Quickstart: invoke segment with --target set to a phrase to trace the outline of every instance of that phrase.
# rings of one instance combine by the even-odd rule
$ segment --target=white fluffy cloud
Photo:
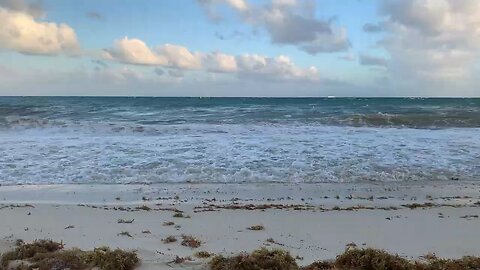
[[[141,65],[157,65],[183,69],[199,69],[201,65],[201,55],[197,53],[193,53],[183,46],[168,44],[155,48],[151,48],[146,45],[146,43],[138,39],[130,39],[126,37],[115,41],[113,47],[109,49],[105,49],[103,56],[105,59],[112,60],[116,60],[123,63]]]
[[[473,82],[475,66],[480,58],[480,1],[476,0],[383,0],[381,8],[381,12],[385,19],[381,24],[381,30],[386,31],[386,37],[381,41],[381,45],[385,48],[390,55],[389,69],[391,76],[397,79],[401,77],[411,81],[421,87],[422,83],[426,85],[443,82],[458,83]]]
[[[218,52],[213,52],[215,53],[207,54],[205,57],[205,63],[206,67],[209,71],[223,73],[235,72],[238,71],[238,67],[237,62],[235,56],[222,53]]]
[[[330,20],[324,20],[316,18],[312,10],[315,10],[315,2],[311,1],[298,2],[295,0],[273,0],[265,6],[253,5],[245,0],[198,0],[210,18],[217,21],[221,18],[216,8],[223,4],[229,7],[238,13],[245,22],[255,27],[260,27],[266,30],[270,37],[272,43],[276,44],[293,45],[310,54],[344,51],[350,47],[346,29],[341,27],[335,27]]]
[[[30,13],[0,7],[0,48],[11,50],[26,54],[53,55],[64,53],[69,54],[77,54],[80,47],[74,30],[69,26],[65,24],[58,24],[50,22],[37,21],[35,17]]]
[[[270,57],[248,54],[236,56],[218,52],[205,53],[201,52],[193,52],[182,46],[167,44],[152,48],[139,39],[132,39],[124,38],[114,42],[114,46],[104,51],[104,59],[128,64],[139,65],[148,65],[164,67],[182,71],[183,77],[183,71],[192,70],[200,70],[217,73],[232,73],[240,76],[244,76],[267,79],[295,80],[314,80],[318,79],[318,71],[315,67],[303,68],[296,65],[286,56]],[[177,77],[178,71],[171,71],[170,75]]]
[[[318,80],[318,70],[314,66],[305,69],[297,66],[287,57],[282,55],[274,58],[266,57],[258,55],[245,54],[237,57],[237,61],[239,66],[239,71],[240,75],[258,78],[291,80],[299,79]]]
[[[194,52],[190,52],[186,47],[176,45],[168,44],[163,45],[157,48],[157,54],[163,56],[167,59],[168,63],[167,65],[170,66],[181,69],[200,69],[201,67],[202,56],[201,53]]]
[[[235,9],[240,11],[244,11],[248,10],[248,6],[245,0],[226,0],[228,4],[234,8]]]
[[[164,56],[157,54],[153,51],[142,41],[138,39],[129,39],[126,37],[120,40],[116,40],[113,47],[104,51],[103,58],[110,60],[117,60],[121,62],[132,64],[145,65],[165,65],[169,62]]]

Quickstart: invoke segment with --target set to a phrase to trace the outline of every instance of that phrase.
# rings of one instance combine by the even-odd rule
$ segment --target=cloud
[[[369,55],[360,55],[359,60],[359,62],[361,65],[368,66],[387,67],[388,61],[387,59],[380,57],[373,56]]]
[[[161,77],[151,73],[152,69],[139,66],[112,65],[104,69],[97,69],[81,66],[71,69],[66,69],[52,66],[45,68],[25,67],[14,69],[17,67],[6,67],[9,75],[4,75],[1,63],[0,66],[0,95],[99,95],[103,96],[112,95],[143,96],[265,96],[305,96],[348,95],[348,91],[360,91],[355,85],[341,86],[331,86],[328,80],[317,82],[297,80],[284,80],[280,81],[261,77],[261,81],[249,79],[246,74],[240,79],[230,78],[220,74],[209,74],[210,76],[196,72],[189,74],[184,70],[185,78],[188,74],[188,79],[175,77],[168,74],[169,68],[160,68],[166,72]]]
[[[303,68],[296,65],[287,56],[269,57],[253,54],[246,54],[237,56],[219,52],[192,52],[187,48],[179,45],[167,44],[151,48],[144,42],[138,39],[123,38],[114,42],[113,47],[104,50],[103,58],[111,61],[115,61],[127,64],[140,65],[148,65],[169,68],[169,75],[176,77],[180,77],[180,73],[174,70],[182,71],[182,77],[184,71],[195,70],[216,73],[229,73],[244,77],[273,80],[314,80],[318,79],[318,71],[315,67]]]
[[[0,7],[13,11],[15,11],[29,14],[30,15],[35,18],[39,18],[45,16],[45,11],[44,13],[42,2],[38,0],[36,1],[25,2],[24,0],[0,0]]]
[[[126,82],[139,82],[144,80],[144,78],[143,74],[124,66],[124,67],[117,68],[113,69],[104,69],[98,72],[94,75],[98,78],[106,79],[111,81],[114,83],[118,84],[122,84]]]
[[[246,0],[226,0],[229,5],[233,8],[237,10],[242,12],[243,11],[247,11],[249,7],[248,8],[248,4],[244,1]]]
[[[235,11],[242,12],[246,11],[250,8],[245,0],[197,0],[203,9],[210,20],[216,23],[218,23],[223,20],[224,20],[224,18],[220,13],[218,9],[219,6],[225,5],[235,10]]]
[[[96,70],[100,70],[103,69],[108,68],[109,65],[103,61],[101,60],[96,59],[92,59],[91,61],[94,65]]]
[[[58,24],[50,22],[38,21],[34,15],[30,14],[34,10],[28,9],[24,12],[18,10],[23,6],[12,6],[10,2],[18,3],[15,1],[7,1],[10,3],[4,7],[8,7],[13,9],[9,9],[0,7],[0,48],[19,52],[25,54],[42,55],[77,54],[80,48],[75,31],[69,26],[65,24]]]
[[[231,33],[227,34],[223,34],[219,32],[215,32],[214,34],[217,39],[222,40],[235,40],[240,42],[253,40],[257,35],[258,37],[258,32],[254,30],[249,33],[247,33],[237,30],[233,30]]]
[[[200,69],[201,55],[197,53],[192,53],[185,47],[176,45],[168,44],[155,48],[151,48],[146,45],[146,43],[138,39],[130,39],[126,37],[115,41],[113,47],[109,49],[105,49],[103,56],[105,59],[118,61],[123,63],[139,65],[158,65],[184,69]]]
[[[347,53],[338,57],[338,59],[351,62],[354,61],[356,61],[357,57],[353,53],[349,52],[350,53]]]
[[[239,75],[244,77],[259,78],[270,80],[294,80],[305,79],[314,81],[318,79],[318,70],[314,67],[304,69],[297,66],[286,56],[280,56],[273,58],[253,54],[245,54],[237,57],[237,60],[239,68]]]
[[[224,19],[223,16],[221,16],[216,8],[217,4],[222,3],[220,2],[224,0],[198,0],[199,3],[202,8],[207,16],[212,22],[217,23],[218,23]]]
[[[202,54],[195,52],[190,52],[186,47],[182,46],[175,45],[169,44],[164,45],[157,48],[157,53],[167,59],[167,65],[175,68],[184,69],[201,69]]]
[[[204,62],[206,63],[206,67],[209,71],[222,73],[235,72],[238,70],[237,63],[235,56],[222,53],[218,52],[213,52],[215,53],[207,54],[205,57]]]
[[[168,73],[171,77],[180,78],[184,77],[184,73],[183,70],[168,70]]]
[[[198,0],[204,9],[209,17],[216,22],[222,19],[217,9],[220,6],[226,6],[237,12],[244,22],[256,27],[266,30],[273,44],[288,45],[293,45],[306,52],[313,55],[320,53],[324,53],[346,51],[351,45],[345,28],[334,26],[332,20],[317,19],[311,10],[315,10],[315,2],[310,1],[298,2],[294,0],[273,0],[268,4],[264,6],[256,5],[252,5],[243,0]]]
[[[378,24],[377,24],[368,23],[363,26],[363,31],[369,33],[378,33],[384,31],[384,27],[382,25]]]
[[[86,12],[86,16],[89,18],[100,21],[104,21],[105,19],[102,14],[101,14],[97,12],[92,11],[87,13]]]
[[[129,39],[127,37],[115,41],[113,47],[110,49],[105,49],[103,56],[106,59],[111,60],[115,60],[123,63],[141,65],[165,65],[169,62],[165,57],[156,53],[150,48],[142,40],[136,39]]]
[[[159,68],[155,68],[154,71],[156,75],[161,76],[165,74],[165,71],[163,69]]]
[[[384,48],[389,55],[390,60],[388,66],[390,81],[402,81],[406,88],[420,88],[432,93],[437,88],[450,88],[451,93],[468,92],[475,87],[475,77],[479,75],[476,67],[480,58],[480,1],[476,0],[382,0],[380,10],[383,20],[381,24],[385,34],[381,39],[378,45]]]

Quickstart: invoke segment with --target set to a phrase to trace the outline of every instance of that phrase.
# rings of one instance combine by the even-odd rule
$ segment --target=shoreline
[[[305,265],[319,259],[333,259],[345,250],[346,245],[354,243],[359,247],[379,248],[412,259],[430,253],[447,258],[459,258],[466,255],[480,255],[480,247],[474,237],[480,228],[480,183],[452,181],[429,183],[383,183],[379,185],[360,183],[285,184],[185,184],[153,185],[76,185],[0,186],[0,253],[12,247],[16,239],[22,239],[28,243],[36,239],[50,239],[65,243],[67,248],[76,247],[89,250],[102,245],[130,250],[137,250],[142,263],[139,269],[173,269],[167,263],[178,257],[192,256],[194,261],[172,266],[181,269],[201,269],[205,259],[194,258],[194,252],[202,251],[229,256],[244,251],[248,252],[264,246],[288,250],[294,255],[304,257],[298,264]],[[166,244],[161,241],[170,235],[180,239],[182,234],[194,236],[202,242],[200,247],[194,249],[182,246],[179,242]],[[246,229],[256,225],[264,225],[264,230],[255,231]],[[183,213],[184,217],[173,217],[175,213]],[[175,222],[170,226],[164,226],[164,222]],[[120,235],[127,231],[130,236]]]

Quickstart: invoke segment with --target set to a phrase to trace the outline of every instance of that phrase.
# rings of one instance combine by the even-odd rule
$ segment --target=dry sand
[[[67,248],[76,247],[87,249],[103,245],[136,250],[143,261],[139,269],[205,269],[205,259],[198,259],[193,256],[196,251],[206,251],[226,255],[268,246],[289,250],[293,254],[304,258],[297,262],[302,265],[310,263],[316,259],[329,259],[344,251],[346,245],[352,242],[359,246],[380,248],[411,258],[432,252],[442,257],[456,258],[466,255],[480,255],[479,235],[480,225],[480,184],[452,181],[424,184],[419,183],[355,184],[170,184],[144,185],[61,185],[27,186],[0,186],[0,252],[12,247],[16,239],[31,241],[35,239],[50,239],[64,242]],[[182,234],[191,235],[202,241],[202,246],[194,249],[180,245]],[[191,256],[193,260],[180,265],[172,263],[176,256],[184,257]],[[176,236],[179,241],[165,245],[161,240],[171,235]],[[174,208],[191,218],[174,218]],[[253,225],[263,225],[266,229],[258,231],[246,230]],[[162,226],[166,221],[173,221],[175,226]],[[136,207],[147,205],[151,210],[140,210]],[[128,221],[133,223],[118,223],[119,218]],[[127,231],[131,237],[118,234]],[[269,243],[268,238],[274,239],[275,243]]]

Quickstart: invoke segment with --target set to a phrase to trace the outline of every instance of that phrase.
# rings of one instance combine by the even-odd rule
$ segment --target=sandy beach
[[[265,246],[287,250],[298,258],[298,265],[305,265],[319,259],[333,259],[349,245],[379,248],[412,259],[430,253],[449,258],[480,254],[480,247],[475,236],[480,229],[480,185],[473,182],[445,181],[426,185],[421,183],[343,184],[174,184],[139,185],[25,185],[0,187],[0,253],[12,247],[17,238],[28,242],[37,239],[50,239],[64,243],[66,248],[76,247],[87,249],[102,246],[138,251],[141,262],[139,269],[205,269],[205,259],[196,258],[194,254],[199,251],[228,255]],[[202,242],[199,248],[190,248],[181,245],[181,235],[191,235]],[[191,257],[191,261],[178,264],[171,262],[177,257]],[[179,241],[167,244],[161,240],[173,235]],[[246,229],[255,225],[262,225],[265,229],[257,231]],[[182,213],[183,217],[173,217],[177,213]]]
[[[71,1],[53,0],[0,0],[0,270],[476,270],[480,268],[480,0],[160,0]]]

